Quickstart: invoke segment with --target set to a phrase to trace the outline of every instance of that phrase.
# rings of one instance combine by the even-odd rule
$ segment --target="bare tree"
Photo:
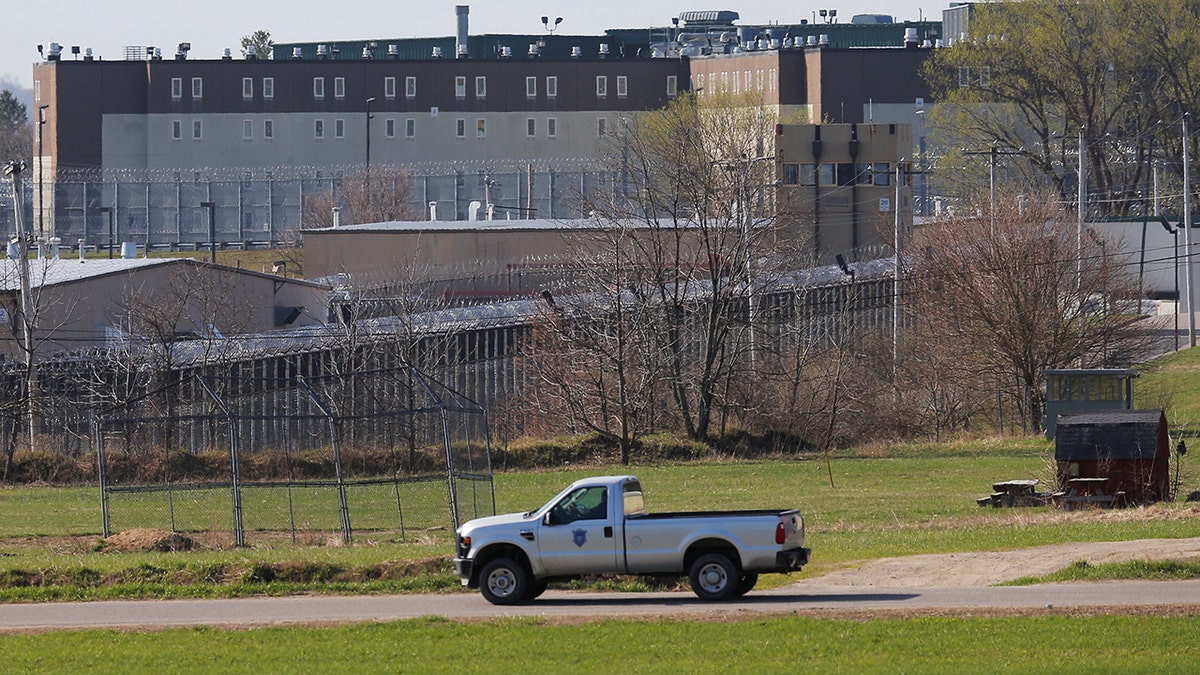
[[[345,173],[335,184],[332,192],[310,196],[305,199],[303,219],[306,228],[325,228],[334,226],[334,209],[338,208],[340,224],[348,224],[410,220],[420,217],[421,211],[410,202],[412,179],[408,172],[393,166],[383,165]]]
[[[1045,398],[1042,386],[1046,368],[1121,366],[1140,359],[1154,344],[1139,310],[1140,291],[1136,274],[1095,235],[1079,236],[1075,217],[1060,210],[1050,198],[1023,206],[1014,195],[997,201],[994,214],[987,205],[924,227],[915,248],[926,252],[913,271],[911,312],[937,331],[938,340],[955,348],[962,373],[980,389],[1000,385],[1013,400],[1020,402],[1034,428],[1038,428]],[[924,349],[920,341],[911,347]]]
[[[626,247],[632,246],[627,229],[615,228],[596,233],[594,245],[603,251],[589,258],[587,292],[556,300],[549,290],[543,291],[544,311],[527,350],[538,377],[538,385],[531,387],[526,400],[543,417],[562,419],[570,432],[592,431],[617,442],[622,464],[628,464],[638,437],[655,428],[659,408],[655,383],[661,380],[662,368],[649,328],[655,323],[646,315],[646,307],[629,288],[633,278],[626,266],[630,263]]]
[[[607,283],[629,291],[629,300],[651,340],[640,357],[645,364],[663,364],[652,375],[666,387],[683,430],[692,438],[707,439],[731,368],[744,367],[754,338],[748,328],[754,324],[753,287],[759,287],[772,272],[761,261],[768,260],[774,229],[774,163],[769,144],[773,138],[774,118],[760,102],[748,97],[707,97],[703,102],[685,93],[666,108],[623,121],[609,138],[605,160],[614,183],[587,196],[586,210],[594,214],[600,228],[614,231],[623,244],[612,249],[619,262],[609,261],[608,269],[621,271]]]

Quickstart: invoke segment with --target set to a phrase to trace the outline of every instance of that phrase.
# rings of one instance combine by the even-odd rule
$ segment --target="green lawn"
[[[1200,656],[1194,637],[1200,632],[1200,617],[1038,617],[881,619],[856,622],[790,616],[726,622],[658,620],[604,620],[571,625],[526,618],[462,624],[438,618],[327,628],[267,628],[231,631],[204,628],[150,632],[92,631],[0,636],[7,671],[20,672],[322,673],[327,672],[533,673],[594,672],[679,673],[780,672],[878,673],[882,672],[993,673],[1149,673],[1193,671]]]

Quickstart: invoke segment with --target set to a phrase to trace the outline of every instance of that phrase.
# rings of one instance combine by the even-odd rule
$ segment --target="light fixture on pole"
[[[541,20],[545,29],[552,34],[556,30],[563,20],[563,17],[556,17],[552,26],[550,23],[548,16],[542,16]]]

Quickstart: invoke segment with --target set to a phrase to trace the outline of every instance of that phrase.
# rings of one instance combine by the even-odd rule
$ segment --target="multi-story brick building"
[[[510,170],[503,197],[522,207],[542,201],[537,216],[572,217],[562,206],[567,190],[555,193],[555,171],[580,171],[598,158],[605,138],[622,118],[662,107],[682,91],[755,91],[784,121],[893,122],[920,124],[916,113],[928,91],[917,73],[940,24],[932,22],[865,26],[851,24],[733,27],[733,12],[691,12],[672,29],[610,31],[605,37],[505,36],[503,40],[476,39],[464,50],[462,24],[455,59],[429,40],[343,44],[341,48],[278,45],[274,59],[191,60],[184,44],[171,59],[150,50],[145,61],[64,60],[52,50],[34,69],[35,103],[46,115],[32,178],[46,196],[33,221],[42,235],[104,244],[108,230],[98,206],[111,209],[119,239],[154,245],[208,241],[208,213],[201,204],[213,204],[220,240],[276,239],[283,229],[300,229],[305,191],[329,190],[339,172],[376,163],[446,171],[449,180],[424,182],[414,204],[441,203],[440,216],[465,217],[468,202],[484,197],[485,173]],[[415,47],[428,48],[428,56],[414,55]]]

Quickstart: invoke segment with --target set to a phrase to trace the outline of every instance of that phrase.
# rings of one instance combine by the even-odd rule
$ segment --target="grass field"
[[[1012,549],[1053,543],[1197,536],[1195,511],[1180,503],[1116,511],[1063,513],[1050,508],[980,509],[974,499],[989,492],[991,482],[1016,478],[1050,479],[1046,443],[1038,440],[996,440],[926,447],[880,448],[838,454],[827,466],[821,457],[773,461],[733,461],[627,467],[595,466],[496,475],[497,505],[500,512],[535,509],[575,478],[600,473],[636,472],[643,481],[650,511],[798,506],[803,509],[814,560],[803,576],[870,559],[911,554]],[[0,522],[0,598],[11,600],[104,597],[151,597],[169,591],[170,595],[199,597],[306,591],[397,592],[456,588],[449,567],[453,536],[449,528],[400,534],[394,527],[356,533],[354,546],[338,546],[336,503],[326,499],[322,518],[293,545],[286,533],[248,532],[249,548],[233,549],[231,533],[219,534],[203,551],[171,553],[94,552],[100,527],[97,489],[32,487],[0,489],[0,511],[13,516]],[[282,495],[268,492],[243,501],[248,526],[286,509]],[[164,505],[145,500],[124,505],[115,521],[145,526]],[[386,525],[388,499],[379,499],[379,512],[356,514],[360,527]],[[177,522],[207,524],[187,514],[188,502],[175,502]],[[229,519],[226,507],[213,511],[207,505],[206,518]],[[786,583],[787,577],[768,575],[762,587]],[[422,579],[400,578],[406,569]]]
[[[391,623],[312,629],[274,628],[234,631],[201,628],[152,632],[92,631],[0,636],[6,668],[12,672],[233,673],[282,672],[560,673],[567,672],[708,673],[820,672],[845,673],[922,672],[1058,673],[1075,670],[1091,673],[1192,672],[1200,655],[1193,637],[1200,631],[1200,617],[1035,617],[882,619],[859,621],[780,617],[727,622],[608,620],[571,625],[528,619],[462,623],[433,618]]]

